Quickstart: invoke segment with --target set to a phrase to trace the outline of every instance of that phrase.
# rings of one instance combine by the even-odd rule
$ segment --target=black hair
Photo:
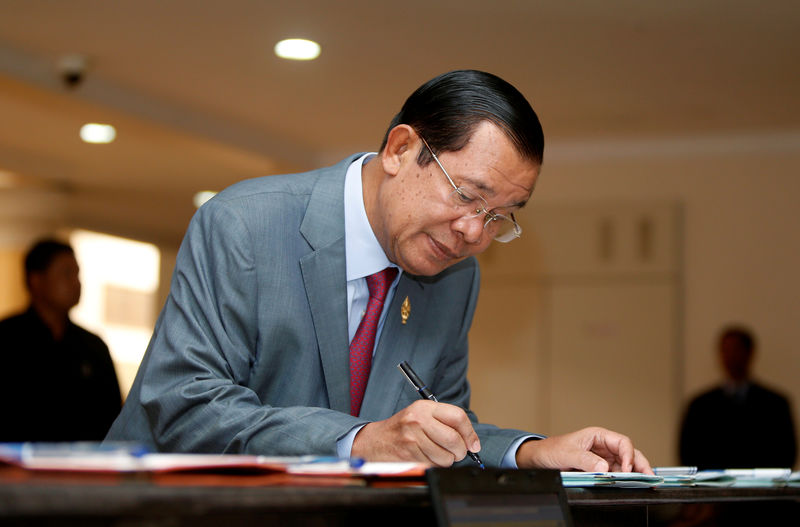
[[[737,339],[743,348],[749,352],[753,352],[756,346],[755,338],[752,332],[748,329],[742,326],[727,326],[721,333],[719,339],[720,342],[727,338],[733,338]]]
[[[46,271],[56,257],[63,253],[68,253],[74,255],[73,248],[69,245],[54,239],[42,239],[33,244],[31,248],[27,252],[24,263],[26,283],[32,273]]]
[[[381,151],[385,148],[390,130],[400,124],[409,125],[428,142],[435,152],[458,151],[467,145],[476,125],[488,120],[504,131],[522,157],[541,166],[543,159],[544,139],[541,125],[535,112],[522,94],[508,82],[492,74],[474,70],[457,70],[440,75],[421,86],[406,100],[401,110],[392,120],[381,145]],[[418,164],[425,166],[433,160],[431,154],[423,147],[417,160]]]

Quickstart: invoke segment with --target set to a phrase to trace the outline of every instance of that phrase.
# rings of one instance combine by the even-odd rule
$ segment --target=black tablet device
[[[426,474],[439,527],[467,526],[472,527],[496,526],[509,527],[573,527],[559,471],[553,470],[481,469],[477,467],[430,468]]]

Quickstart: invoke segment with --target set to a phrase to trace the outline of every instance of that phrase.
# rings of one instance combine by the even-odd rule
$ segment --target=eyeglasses
[[[488,210],[488,203],[482,196],[473,194],[461,187],[457,186],[443,166],[437,156],[424,138],[418,134],[420,138],[446,177],[453,189],[449,196],[448,202],[455,209],[461,212],[464,216],[472,218],[484,215],[483,228],[496,241],[506,243],[520,237],[522,230],[515,220],[513,213],[507,216]]]

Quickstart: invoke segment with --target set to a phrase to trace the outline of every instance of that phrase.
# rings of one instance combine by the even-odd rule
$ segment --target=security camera
[[[70,54],[62,57],[58,63],[58,71],[65,86],[70,89],[74,89],[84,80],[88,64],[87,56],[80,54]]]

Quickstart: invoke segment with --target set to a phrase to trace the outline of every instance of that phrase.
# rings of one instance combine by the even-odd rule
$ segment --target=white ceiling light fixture
[[[205,190],[207,191],[201,191],[196,193],[193,198],[193,203],[196,208],[200,208],[203,204],[216,195],[217,192],[211,191]]]
[[[292,39],[286,39],[279,42],[275,45],[274,51],[278,57],[291,60],[312,60],[317,58],[321,52],[321,48],[318,43],[310,40],[294,38]]]
[[[17,186],[19,182],[19,178],[14,173],[0,169],[0,189],[8,188],[12,188]]]
[[[82,126],[80,130],[80,137],[85,142],[95,144],[107,144],[113,142],[116,136],[116,130],[112,125],[96,123],[87,123]]]

